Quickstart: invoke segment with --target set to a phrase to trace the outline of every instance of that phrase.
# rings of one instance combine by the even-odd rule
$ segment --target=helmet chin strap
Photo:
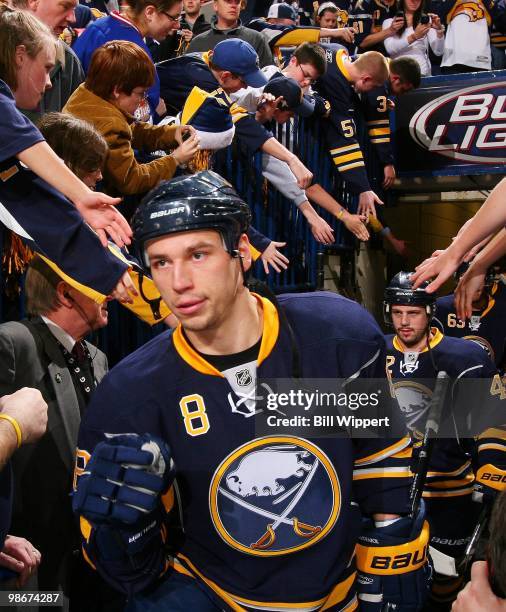
[[[153,299],[148,298],[144,292],[143,289],[144,272],[141,270],[139,273],[139,291],[142,298],[146,303],[148,303],[151,309],[153,316],[155,320],[160,320],[162,317],[160,311],[160,306],[162,298],[161,296],[157,298]]]
[[[427,311],[427,325],[425,337],[426,337],[426,345],[430,360],[433,368],[436,374],[440,371],[439,370],[435,361],[431,345],[431,339],[430,341],[431,331],[431,323],[433,315],[432,311],[428,305],[426,310],[430,310],[430,315]]]

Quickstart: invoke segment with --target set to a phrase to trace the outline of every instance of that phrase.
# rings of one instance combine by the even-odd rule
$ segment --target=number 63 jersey
[[[456,316],[455,296],[452,294],[438,298],[436,302],[436,316],[433,323],[447,336],[462,338],[475,342],[484,348],[493,362],[502,371],[504,367],[506,340],[506,288],[502,282],[494,282],[488,293],[488,299],[483,308],[473,311],[470,319],[463,321]]]
[[[248,386],[252,378],[292,378],[293,342],[286,325],[271,302],[257,296],[263,307],[263,332],[257,362],[239,370],[234,385],[191,347],[180,327],[149,342],[116,366],[96,391],[81,425],[76,473],[78,478],[97,443],[113,433],[147,433],[167,440],[174,460],[185,537],[167,574],[178,572],[193,576],[218,599],[223,609],[317,610],[332,609],[337,605],[354,605],[354,549],[361,526],[361,513],[407,513],[411,454],[410,439],[392,397],[385,373],[385,348],[383,335],[370,315],[357,304],[334,294],[314,293],[279,297],[280,304],[294,331],[304,378],[374,379],[384,383],[382,402],[403,433],[393,438],[307,438],[297,435],[255,435],[254,410],[239,409],[234,387]],[[167,570],[159,553],[168,534],[163,524],[158,535],[151,537],[134,561],[102,558],[93,544],[96,526],[82,519],[85,551],[93,564],[115,586],[131,593],[145,588]],[[169,490],[160,500],[170,510],[174,497]]]

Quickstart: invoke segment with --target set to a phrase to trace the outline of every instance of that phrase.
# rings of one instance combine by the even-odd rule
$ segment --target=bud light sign
[[[396,116],[396,134],[398,169],[401,174],[411,175],[436,174],[464,174],[490,172],[503,172],[506,161],[506,74],[502,72],[492,73],[485,73],[446,78],[440,77],[424,79],[424,87],[398,100]]]

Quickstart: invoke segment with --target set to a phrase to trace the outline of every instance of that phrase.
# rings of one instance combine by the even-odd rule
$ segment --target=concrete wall
[[[406,261],[406,269],[412,270],[417,265],[432,254],[436,250],[446,248],[461,227],[479,208],[485,196],[477,192],[451,192],[429,196],[413,196],[401,198],[398,205],[385,210],[385,219],[397,237],[409,241],[410,255]],[[453,283],[445,283],[444,292],[453,291]]]

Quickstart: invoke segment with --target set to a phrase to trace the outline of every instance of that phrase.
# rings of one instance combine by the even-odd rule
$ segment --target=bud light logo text
[[[487,83],[459,89],[436,98],[422,106],[411,118],[409,124],[409,132],[412,139],[425,150],[463,162],[478,164],[500,164],[506,162],[506,81],[501,81],[496,83]]]

